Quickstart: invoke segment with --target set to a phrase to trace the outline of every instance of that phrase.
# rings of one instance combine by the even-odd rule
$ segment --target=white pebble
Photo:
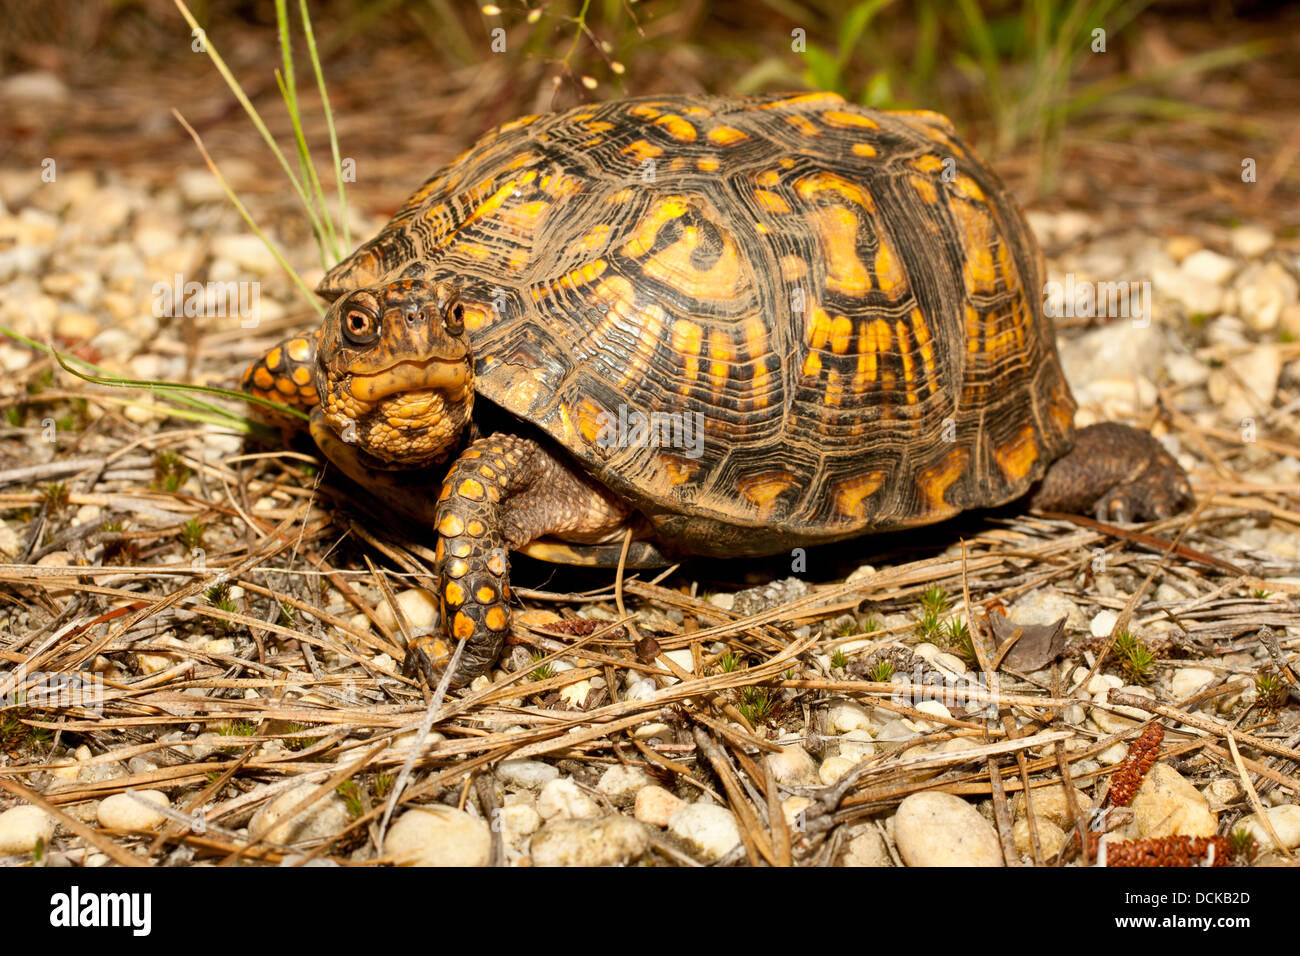
[[[595,820],[561,820],[547,823],[532,839],[529,850],[535,866],[570,866],[593,867],[626,865],[645,853],[648,847],[648,837],[644,826],[636,821],[620,815],[614,815]]]
[[[819,779],[823,784],[828,786],[834,783],[855,766],[855,762],[844,757],[838,756],[832,756],[823,761],[818,772]]]
[[[416,588],[402,591],[393,596],[411,628],[417,631],[425,631],[432,628],[437,618],[438,608],[437,597],[427,590]],[[397,627],[395,614],[386,600],[380,602],[374,609],[376,618],[386,627],[392,630]]]
[[[43,810],[35,806],[23,804],[9,809],[0,814],[0,855],[31,853],[38,841],[48,846],[54,832],[54,823],[50,816]]]
[[[351,820],[343,800],[337,794],[328,794],[294,817],[288,817],[295,806],[307,798],[314,788],[315,784],[301,784],[283,792],[255,813],[249,823],[249,834],[255,838],[262,838],[271,843],[287,844],[321,840],[335,835],[347,826]]]
[[[868,710],[856,701],[839,700],[832,703],[826,710],[826,729],[833,734],[842,734],[857,730],[871,731],[875,729]]]
[[[385,837],[383,854],[405,866],[435,866],[478,867],[487,866],[491,858],[491,832],[483,821],[465,812],[449,807],[432,805],[407,811],[393,823]]]
[[[161,825],[167,819],[163,814],[140,802],[136,797],[142,798],[152,804],[165,808],[171,806],[167,795],[157,790],[134,791],[135,796],[125,793],[114,794],[104,799],[99,805],[97,811],[97,819],[100,825],[107,828],[127,830],[149,830]]]
[[[994,867],[1004,865],[999,839],[993,828],[974,806],[956,796],[938,791],[928,791],[910,795],[902,801],[893,819],[893,834],[901,857],[908,866],[979,866]]]
[[[639,792],[653,783],[652,778],[643,769],[615,763],[607,769],[598,781],[596,789],[607,797],[616,806],[625,807],[633,805]]]
[[[1300,806],[1292,804],[1284,804],[1265,809],[1265,815],[1285,849],[1293,849],[1300,845]],[[1252,814],[1242,820],[1238,826],[1245,829],[1253,835],[1261,849],[1270,849],[1275,846],[1258,814]]]
[[[1217,831],[1217,814],[1210,810],[1206,797],[1169,765],[1158,762],[1152,767],[1131,803],[1134,815],[1132,826],[1133,836],[1139,839],[1180,835],[1191,836],[1214,836]]]
[[[669,832],[681,839],[697,852],[705,862],[713,863],[741,844],[740,833],[733,814],[727,809],[714,805],[696,803],[687,805],[674,814],[668,822]]]
[[[777,782],[790,786],[811,785],[817,781],[818,768],[816,763],[803,747],[796,744],[783,746],[779,753],[770,753],[765,758]]]
[[[542,787],[538,797],[537,808],[542,818],[547,821],[554,819],[574,819],[592,817],[599,813],[599,807],[571,778],[567,777],[549,781]]]
[[[1090,624],[1090,633],[1096,637],[1108,637],[1119,617],[1118,612],[1110,609],[1103,609],[1096,614]]]
[[[1215,672],[1205,668],[1190,667],[1181,668],[1174,672],[1171,682],[1171,691],[1175,700],[1184,700],[1193,696],[1201,690],[1215,678]]]

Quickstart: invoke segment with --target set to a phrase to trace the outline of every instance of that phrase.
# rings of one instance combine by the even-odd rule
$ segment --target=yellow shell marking
[[[908,180],[911,185],[927,204],[935,204],[938,200],[938,193],[933,183],[928,179],[918,176],[908,176]]]
[[[475,627],[473,620],[463,613],[458,611],[455,615],[453,622],[452,629],[453,635],[460,640],[466,640],[473,634]]]
[[[853,145],[852,150],[853,154],[859,156],[867,158],[875,158],[878,154],[876,147],[869,143],[861,142]]]
[[[620,153],[633,156],[635,160],[643,162],[648,159],[653,159],[663,155],[663,149],[643,139],[632,143],[622,149]]]
[[[821,118],[829,125],[844,129],[859,128],[879,129],[879,124],[870,118],[857,113],[844,110],[827,110],[821,114]]]
[[[455,581],[448,581],[444,588],[444,596],[447,602],[454,606],[459,606],[465,603],[466,597],[466,593],[462,585]]]
[[[485,622],[489,629],[496,631],[504,630],[507,624],[506,612],[501,607],[494,607],[489,609],[485,616]]]
[[[849,202],[873,213],[875,209],[874,202],[871,197],[863,187],[832,173],[823,171],[797,180],[795,187],[801,197],[810,201],[816,199],[818,193],[829,191],[836,193]]]
[[[875,256],[874,269],[875,278],[877,289],[888,294],[897,288],[906,286],[906,280],[901,267],[888,244],[882,235],[879,240],[879,245]]]
[[[826,283],[829,288],[846,295],[859,296],[870,290],[870,278],[867,268],[858,257],[855,249],[859,223],[855,214],[843,205],[818,207],[808,210],[808,216],[819,235],[821,249],[826,262]]]
[[[884,484],[885,472],[877,471],[866,475],[840,482],[833,486],[832,497],[835,503],[836,512],[850,518],[866,518],[865,500],[877,491]]]
[[[721,255],[708,269],[701,271],[692,263],[692,256],[700,243],[700,233],[697,227],[685,227],[678,241],[643,261],[642,270],[647,277],[659,280],[672,287],[688,290],[697,298],[727,300],[735,297],[741,281],[740,261],[734,244],[724,234],[721,238]]]
[[[958,479],[965,469],[970,454],[962,449],[953,449],[940,464],[923,472],[920,483],[923,496],[931,511],[941,512],[954,510],[945,500],[945,495],[949,487]]]
[[[672,114],[667,114],[655,120],[655,125],[663,127],[673,139],[685,143],[695,142],[697,136],[696,128],[688,121],[679,116]]]
[[[1039,452],[1035,436],[1035,428],[1031,425],[1027,425],[1012,440],[1001,446],[994,448],[993,452],[1003,473],[1012,484],[1017,483],[1026,477],[1037,460]]]
[[[754,197],[762,208],[769,212],[777,214],[787,214],[792,211],[785,200],[778,193],[758,188],[754,193]]]
[[[693,382],[699,377],[699,356],[702,345],[702,328],[697,324],[685,319],[679,319],[673,323],[671,344],[672,350],[684,358],[686,376]]]
[[[634,236],[620,250],[622,254],[631,258],[641,258],[652,248],[659,229],[669,220],[683,216],[688,208],[688,204],[683,197],[667,197],[650,211],[641,222]]]
[[[707,140],[718,145],[727,146],[749,139],[748,135],[742,131],[728,126],[714,126],[707,134]]]

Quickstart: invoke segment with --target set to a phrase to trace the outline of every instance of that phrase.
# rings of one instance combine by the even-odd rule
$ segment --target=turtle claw
[[[402,675],[411,678],[421,677],[429,688],[436,688],[441,678],[441,672],[435,662],[435,658],[445,664],[448,657],[444,643],[432,634],[412,640],[409,644],[402,668]]]

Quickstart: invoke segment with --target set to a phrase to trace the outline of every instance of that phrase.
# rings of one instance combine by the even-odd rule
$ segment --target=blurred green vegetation
[[[664,91],[737,93],[815,89],[834,91],[857,103],[880,108],[930,108],[949,114],[964,130],[978,130],[981,150],[994,158],[1028,152],[1039,159],[1040,186],[1048,188],[1067,127],[1103,116],[1130,130],[1154,122],[1186,119],[1224,127],[1246,122],[1230,110],[1189,100],[1189,87],[1207,86],[1227,71],[1282,52],[1297,19],[1277,10],[1279,29],[1250,32],[1248,43],[1220,40],[1239,8],[1256,17],[1261,13],[1246,0],[1226,0],[1209,6],[1160,0],[755,0],[744,3],[689,0],[504,0],[488,4],[457,0],[315,0],[310,6],[327,82],[345,81],[363,61],[381,68],[386,45],[425,45],[429,69],[454,89],[491,61],[493,44],[508,41],[508,77],[500,96],[525,108]],[[9,32],[0,42],[0,61],[7,71],[22,67],[44,48],[60,46],[80,56],[121,56],[125,65],[139,64],[141,48],[158,58],[188,56],[186,27],[170,0],[51,0],[38,6],[2,0]],[[190,6],[197,21],[226,38],[239,30],[264,37],[267,66],[275,59],[276,0],[197,0]],[[1168,44],[1168,25],[1201,27]]]

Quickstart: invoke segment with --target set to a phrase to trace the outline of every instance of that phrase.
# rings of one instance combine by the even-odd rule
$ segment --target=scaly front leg
[[[436,514],[438,539],[436,550],[444,640],[434,637],[419,639],[408,648],[407,669],[419,668],[431,685],[438,683],[436,670],[451,657],[451,640],[466,644],[450,683],[461,686],[489,669],[498,657],[511,626],[508,550],[520,548],[544,534],[569,540],[597,542],[615,537],[632,515],[632,509],[547,446],[529,438],[501,433],[473,442],[454,463],[443,483]]]

